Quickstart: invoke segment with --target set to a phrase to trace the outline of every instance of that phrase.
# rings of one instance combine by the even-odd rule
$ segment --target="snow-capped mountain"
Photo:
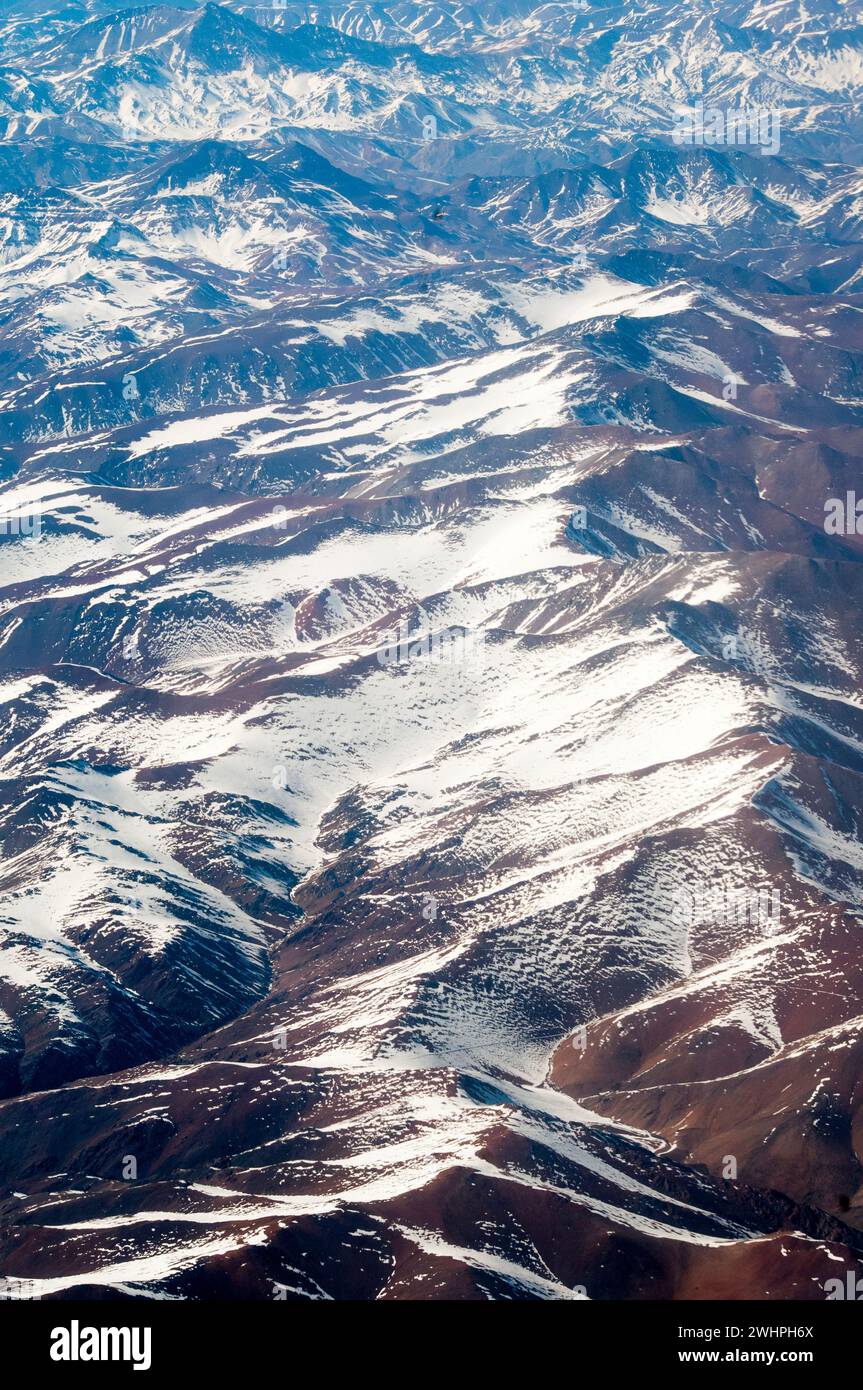
[[[858,1083],[861,1036],[863,573],[863,31],[852,3],[364,4],[69,6],[20,0],[0,18],[0,1095],[0,1269],[47,1298],[824,1298],[825,1280],[863,1265]]]

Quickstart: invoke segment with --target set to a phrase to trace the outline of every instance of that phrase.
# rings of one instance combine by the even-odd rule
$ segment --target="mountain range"
[[[863,24],[851,0],[396,3],[141,5],[12,0],[0,22],[0,1272],[46,1299],[824,1299],[828,1279],[863,1274],[863,952],[863,475]]]

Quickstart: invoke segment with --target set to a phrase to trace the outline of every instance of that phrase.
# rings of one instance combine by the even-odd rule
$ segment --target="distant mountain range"
[[[824,1298],[828,1279],[862,1273],[863,859],[863,24],[851,0],[668,3],[139,5],[13,0],[0,17],[0,1267],[46,1298],[419,1299]]]

